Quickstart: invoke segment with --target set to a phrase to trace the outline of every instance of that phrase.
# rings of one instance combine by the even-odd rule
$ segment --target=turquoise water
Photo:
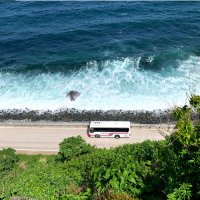
[[[0,109],[26,108],[43,110],[48,109],[52,110],[62,108],[91,109],[114,109],[133,110],[144,109],[148,110],[169,108],[177,104],[184,104],[187,98],[187,94],[194,91],[200,94],[200,6],[200,2],[12,2],[8,3],[0,3]],[[77,100],[72,102],[64,97],[69,90],[75,90],[81,93]]]

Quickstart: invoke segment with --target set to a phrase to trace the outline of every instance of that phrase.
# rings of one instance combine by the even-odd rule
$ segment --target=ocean
[[[41,110],[50,110],[74,108],[80,110],[148,110],[169,109],[176,105],[186,104],[188,96],[192,93],[200,94],[200,2],[6,2],[0,4],[0,109],[20,109]],[[66,93],[72,90],[77,91],[81,94],[74,102],[66,97]]]

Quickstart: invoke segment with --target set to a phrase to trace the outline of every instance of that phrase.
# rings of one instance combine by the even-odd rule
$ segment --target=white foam
[[[178,67],[173,69],[164,69],[161,71],[142,70],[138,68],[139,64],[140,58],[136,59],[131,58],[119,59],[112,61],[106,61],[101,63],[95,62],[90,62],[80,70],[69,75],[61,73],[44,73],[37,75],[8,73],[2,72],[0,74],[0,109],[11,109],[15,108],[22,109],[36,109],[43,110],[47,109],[54,110],[63,107],[67,108],[86,109],[98,109],[107,110],[111,109],[134,110],[143,110],[165,109],[175,105],[181,105],[185,104],[186,96],[187,92],[195,87],[197,93],[200,93],[200,73],[198,73],[200,69],[200,57],[191,56],[188,60],[180,62]],[[80,97],[75,101],[71,102],[70,100],[65,98],[65,93],[71,90],[76,90],[81,93]],[[153,58],[152,56],[149,61],[151,62]]]

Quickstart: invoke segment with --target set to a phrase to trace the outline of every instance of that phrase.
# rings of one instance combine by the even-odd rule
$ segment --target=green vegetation
[[[41,199],[80,200],[85,199],[110,200],[128,200],[135,199],[161,200],[165,199],[172,200],[191,200],[200,199],[200,121],[191,121],[191,112],[200,112],[200,96],[192,96],[190,100],[190,106],[178,107],[174,109],[173,113],[177,120],[176,130],[171,136],[162,141],[146,141],[142,143],[125,145],[116,148],[106,149],[98,149],[87,144],[80,136],[66,139],[60,144],[60,150],[57,156],[45,156],[39,155],[35,156],[21,155],[16,155],[13,149],[7,149],[0,151],[0,199],[9,199],[12,197],[23,197],[29,199]]]
[[[15,150],[14,150],[10,148],[6,149],[4,149],[0,151],[0,177],[1,179],[3,175],[10,171],[15,167],[18,160],[18,156],[15,154]]]
[[[58,154],[57,159],[58,161],[62,161],[62,162],[71,160],[71,159],[79,156],[85,154],[90,153],[92,152],[94,148],[90,145],[85,142],[80,135],[76,137],[72,137],[67,139],[62,140],[64,141],[59,144],[60,150]]]

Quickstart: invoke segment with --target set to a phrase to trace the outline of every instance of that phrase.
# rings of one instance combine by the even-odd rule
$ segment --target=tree
[[[196,122],[192,121],[191,116],[192,112],[200,113],[200,96],[192,95],[189,101],[190,105],[181,107],[176,107],[173,113],[178,121],[176,126],[177,130],[171,137],[171,141],[173,141],[174,152],[178,155],[178,163],[179,171],[177,179],[180,185],[184,184],[193,186],[191,187],[192,194],[192,199],[200,199],[200,142],[200,121]],[[177,189],[174,193],[179,194],[182,189]],[[175,196],[173,194],[171,197]]]

